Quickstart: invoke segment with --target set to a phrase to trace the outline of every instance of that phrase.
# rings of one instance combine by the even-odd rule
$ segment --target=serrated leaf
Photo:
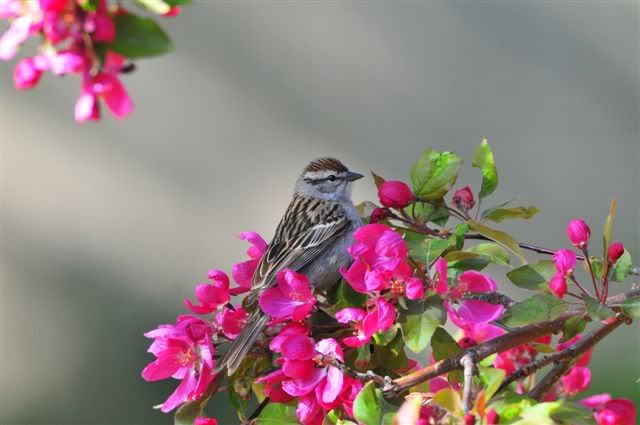
[[[131,59],[154,56],[164,54],[175,49],[169,38],[159,25],[153,19],[140,17],[130,13],[117,15],[114,19],[116,29],[116,35],[115,39],[111,45],[111,49]]]
[[[480,243],[471,247],[467,249],[467,251],[479,254],[486,258],[493,263],[498,265],[509,266],[510,262],[510,256],[508,252],[500,245],[496,243],[488,242],[486,243]]]
[[[493,155],[488,142],[487,138],[484,138],[481,143],[476,149],[472,162],[472,166],[480,169],[483,176],[482,185],[479,194],[479,198],[481,199],[486,197],[495,191],[498,183],[498,176]]]
[[[506,208],[492,208],[485,210],[482,214],[482,218],[496,222],[501,222],[507,219],[514,219],[518,218],[523,219],[529,219],[535,216],[539,211],[539,209],[533,206],[526,207],[522,206],[516,206],[518,207]]]
[[[463,161],[460,157],[451,152],[438,152],[429,148],[424,151],[422,156],[413,166],[411,172],[411,180],[414,194],[428,200],[439,200],[449,191],[456,181],[459,169]]]
[[[485,391],[485,396],[486,400],[490,400],[498,389],[502,383],[507,373],[502,369],[497,368],[493,368],[479,367],[479,374],[480,378],[484,385]]]
[[[544,321],[550,321],[555,319],[560,316],[563,312],[567,310],[567,304],[560,299],[552,295],[544,294],[539,294],[516,304],[505,312],[502,321],[508,326],[516,327]]]
[[[426,300],[421,310],[413,314],[408,314],[405,320],[401,325],[404,339],[408,348],[413,352],[418,353],[424,350],[429,343],[436,329],[446,321],[446,313],[438,297],[433,297]]]
[[[506,233],[469,220],[468,224],[471,229],[492,240],[509,250],[519,257],[525,265],[527,262],[522,253],[518,244],[511,236]]]
[[[531,290],[546,291],[548,288],[548,283],[556,272],[556,268],[554,262],[550,260],[543,260],[529,264],[508,272],[506,275],[513,284],[519,287]]]
[[[583,294],[582,297],[584,301],[587,312],[593,320],[599,319],[604,320],[615,317],[615,313],[607,306],[601,303],[597,300],[587,294]]]
[[[285,404],[270,402],[262,411],[256,420],[256,425],[298,425],[299,423],[296,414],[296,407]]]
[[[586,326],[586,322],[583,315],[575,316],[570,318],[563,323],[563,335],[559,342],[565,342],[569,340],[584,330]]]
[[[462,348],[458,344],[454,338],[442,327],[438,327],[431,338],[431,343],[434,360],[439,361],[445,359],[461,352]]]
[[[612,270],[611,279],[617,282],[621,282],[625,280],[628,276],[631,271],[632,267],[632,259],[630,254],[625,248],[623,255],[619,257]]]
[[[460,416],[462,411],[462,401],[459,393],[451,388],[443,388],[436,393],[433,398],[433,401],[437,403],[441,406],[451,414],[455,416]]]
[[[635,318],[640,318],[640,296],[636,296],[627,299],[620,305],[625,315]]]
[[[382,421],[383,413],[381,404],[375,389],[374,383],[369,381],[357,395],[354,401],[353,407],[353,411],[356,421],[365,425],[380,425]]]

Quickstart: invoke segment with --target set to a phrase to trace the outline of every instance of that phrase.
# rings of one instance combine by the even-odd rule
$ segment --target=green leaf
[[[438,391],[433,397],[433,401],[437,403],[450,413],[455,416],[460,416],[462,411],[462,402],[459,393],[451,388],[445,388]]]
[[[512,394],[502,395],[492,400],[490,407],[495,410],[499,414],[501,422],[507,423],[511,423],[510,421],[518,417],[521,411],[525,410],[535,403],[534,400],[524,395]]]
[[[451,152],[437,152],[429,148],[425,150],[421,158],[413,166],[411,172],[411,180],[414,194],[428,200],[439,200],[446,194],[455,183],[462,160],[459,156]]]
[[[296,414],[296,407],[280,403],[274,403],[270,402],[262,411],[256,420],[256,425],[298,425],[299,423]]]
[[[394,339],[390,343],[385,346],[377,347],[375,351],[378,360],[378,364],[390,371],[401,370],[408,367],[408,358],[404,349],[405,343],[403,337],[399,332]]]
[[[502,246],[496,243],[488,242],[486,243],[480,243],[471,247],[467,249],[467,251],[479,254],[493,263],[504,266],[509,266],[510,262],[510,256]]]
[[[382,421],[383,413],[381,404],[378,395],[376,392],[374,383],[369,381],[358,394],[354,400],[353,409],[355,419],[360,423],[367,425],[380,425]]]
[[[621,306],[624,314],[630,317],[636,318],[640,318],[640,296],[637,296],[626,299]]]
[[[183,6],[191,4],[191,0],[164,0],[165,2],[171,6]]]
[[[506,208],[493,208],[485,210],[482,214],[482,218],[490,220],[496,222],[501,222],[506,219],[513,219],[518,218],[525,219],[529,219],[536,215],[539,211],[539,209],[533,206],[526,207],[522,206],[516,206],[518,207]]]
[[[584,301],[587,312],[593,320],[599,319],[604,320],[615,317],[615,313],[607,306],[601,303],[597,300],[587,294],[583,294],[582,297]]]
[[[176,412],[174,416],[174,425],[193,425],[194,421],[197,416],[205,416],[204,412],[204,408],[209,400],[209,396],[206,399],[188,402],[179,407]]]
[[[164,54],[174,50],[174,48],[169,38],[159,25],[153,20],[149,18],[143,18],[130,13],[118,15],[113,19],[116,26],[116,37],[111,46],[111,49],[131,59],[154,56]]]
[[[563,323],[563,335],[559,342],[565,342],[569,340],[584,330],[586,326],[586,322],[584,319],[584,315],[578,315],[570,318]]]
[[[423,234],[406,230],[404,233],[404,239],[408,247],[411,258],[424,264],[429,264],[439,257],[449,246],[449,242],[443,239],[427,237]]]
[[[161,15],[168,13],[172,7],[168,3],[163,0],[135,0],[135,3],[140,7],[151,12]]]
[[[485,389],[485,399],[490,400],[502,383],[507,373],[502,369],[490,367],[491,368],[481,367],[479,369],[479,374],[480,378],[484,385]]]
[[[418,353],[424,350],[429,343],[436,329],[446,321],[446,313],[438,297],[431,297],[425,301],[421,310],[414,314],[408,314],[405,321],[401,324],[404,339],[408,348],[413,352]]]
[[[482,235],[496,242],[512,252],[519,257],[525,265],[527,262],[522,253],[518,244],[511,236],[506,233],[472,221],[468,222],[470,228]]]
[[[540,403],[524,409],[520,413],[520,418],[511,424],[515,425],[590,425],[595,423],[592,412],[584,407],[560,399],[559,401]]]
[[[334,313],[344,308],[351,307],[362,307],[366,299],[366,295],[356,292],[344,279],[336,287],[335,293],[332,297],[334,304],[330,310]]]
[[[503,323],[509,326],[517,327],[534,323],[553,320],[560,316],[563,312],[567,310],[567,304],[560,299],[552,295],[544,294],[539,294],[516,304],[505,312],[503,319]]]
[[[625,280],[629,274],[632,268],[632,259],[630,253],[625,249],[623,255],[618,259],[613,268],[612,271],[611,279],[617,282],[621,282]]]
[[[617,206],[616,199],[612,199],[610,206],[610,211],[605,223],[603,231],[603,257],[604,259],[608,258],[608,253],[611,242],[612,237],[612,233],[613,221],[615,214]]]
[[[439,361],[460,353],[462,349],[451,335],[442,327],[438,327],[433,334],[431,341],[432,350],[435,361]]]
[[[98,4],[98,0],[80,0],[79,3],[80,7],[85,11],[90,12],[96,11],[97,9]]]
[[[549,260],[543,260],[529,264],[508,272],[506,275],[513,284],[519,287],[531,290],[546,291],[548,290],[548,283],[556,272],[556,269],[553,261]]]
[[[420,202],[416,202],[408,206],[407,209],[409,216],[414,217],[421,223],[431,222],[442,227],[446,225],[450,215],[449,211],[441,205],[444,205],[444,200],[440,199],[440,200],[434,202],[440,202],[440,205],[435,205],[432,203]]]
[[[482,184],[479,196],[480,199],[484,198],[493,193],[497,186],[498,182],[498,177],[492,152],[489,146],[487,138],[484,138],[476,150],[472,162],[472,166],[480,169],[483,176]]]

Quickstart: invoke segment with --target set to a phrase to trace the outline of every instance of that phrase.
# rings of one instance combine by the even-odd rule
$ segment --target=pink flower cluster
[[[154,340],[148,351],[157,358],[142,371],[143,378],[148,381],[154,381],[171,378],[182,380],[177,388],[161,406],[162,412],[168,412],[187,402],[197,400],[205,395],[213,379],[215,344],[220,339],[232,340],[238,336],[249,314],[239,305],[234,306],[230,304],[230,296],[246,291],[247,281],[241,278],[236,280],[239,286],[231,289],[228,276],[222,270],[211,270],[208,274],[209,282],[197,285],[195,292],[197,303],[185,298],[184,304],[191,312],[203,316],[202,318],[191,315],[180,315],[175,324],[162,325],[144,335]],[[255,268],[266,247],[264,240],[256,232],[244,232],[240,238],[249,241],[252,245],[248,252],[252,259],[248,262],[236,264],[233,269],[248,272]],[[201,418],[201,424],[214,423],[211,418]],[[241,273],[234,273],[234,277],[241,277]]]
[[[338,368],[332,365],[332,361],[345,362],[342,348],[336,340],[329,338],[315,342],[309,335],[308,327],[298,322],[291,322],[284,327],[277,336],[272,339],[269,346],[270,350],[281,355],[276,361],[281,368],[265,376],[258,378],[257,382],[265,385],[264,392],[274,402],[287,402],[298,396],[297,417],[303,425],[319,425],[328,411],[339,407],[344,409],[347,414],[352,416],[353,400],[362,387],[360,382],[344,375]]]
[[[637,411],[635,406],[631,400],[622,398],[612,398],[608,393],[591,396],[579,402],[584,406],[594,411],[594,417],[598,425],[636,425]]]

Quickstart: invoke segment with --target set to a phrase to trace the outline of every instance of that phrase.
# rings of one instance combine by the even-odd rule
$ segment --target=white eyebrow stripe
[[[333,170],[324,170],[322,171],[310,171],[305,173],[304,176],[305,179],[314,180],[320,180],[328,178],[330,175],[334,175],[338,177],[342,177],[347,173],[340,172]]]

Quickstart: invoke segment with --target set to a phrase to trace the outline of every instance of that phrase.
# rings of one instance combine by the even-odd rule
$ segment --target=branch
[[[472,354],[478,362],[492,354],[498,353],[547,335],[559,332],[566,320],[575,316],[585,314],[584,308],[578,308],[566,312],[556,319],[551,321],[537,323],[518,328],[506,334],[463,351],[453,356],[386,383],[382,388],[385,397],[391,398],[404,392],[411,387],[451,371],[462,369],[461,361],[464,356]],[[640,295],[640,288],[625,293],[610,297],[608,303],[617,304],[621,303],[628,298]]]
[[[463,368],[464,372],[464,382],[462,404],[462,409],[465,414],[470,410],[472,391],[473,376],[476,368],[476,360],[474,352],[470,352],[461,358],[460,364]]]
[[[557,363],[565,359],[574,355],[574,351],[572,347],[570,347],[562,351],[539,358],[533,362],[522,367],[506,378],[496,392],[497,394],[504,390],[512,383],[529,376],[539,369],[552,363]]]
[[[557,250],[546,248],[531,244],[525,243],[518,243],[519,247],[524,249],[541,254],[554,255],[557,251]],[[465,234],[465,239],[478,240],[493,241],[493,240],[483,235],[477,234]],[[576,254],[576,259],[581,261],[585,260],[585,257]]]
[[[571,356],[565,360],[555,365],[549,373],[541,380],[537,383],[533,389],[529,392],[528,396],[541,402],[547,394],[561,377],[568,372],[571,368],[583,354],[593,347],[619,326],[629,320],[623,314],[619,313],[616,318],[608,323],[603,322],[596,328],[591,331],[583,338],[578,341],[575,345],[571,347],[573,352]]]
[[[376,374],[370,370],[365,373],[359,372],[352,369],[336,358],[318,353],[314,358],[317,362],[336,367],[344,374],[364,382],[373,381],[379,385],[388,385],[391,379],[387,377],[383,377]]]
[[[496,292],[488,292],[484,293],[472,293],[464,294],[464,299],[468,299],[486,302],[490,304],[502,305],[508,308],[512,307],[517,302],[512,299],[506,295]]]

